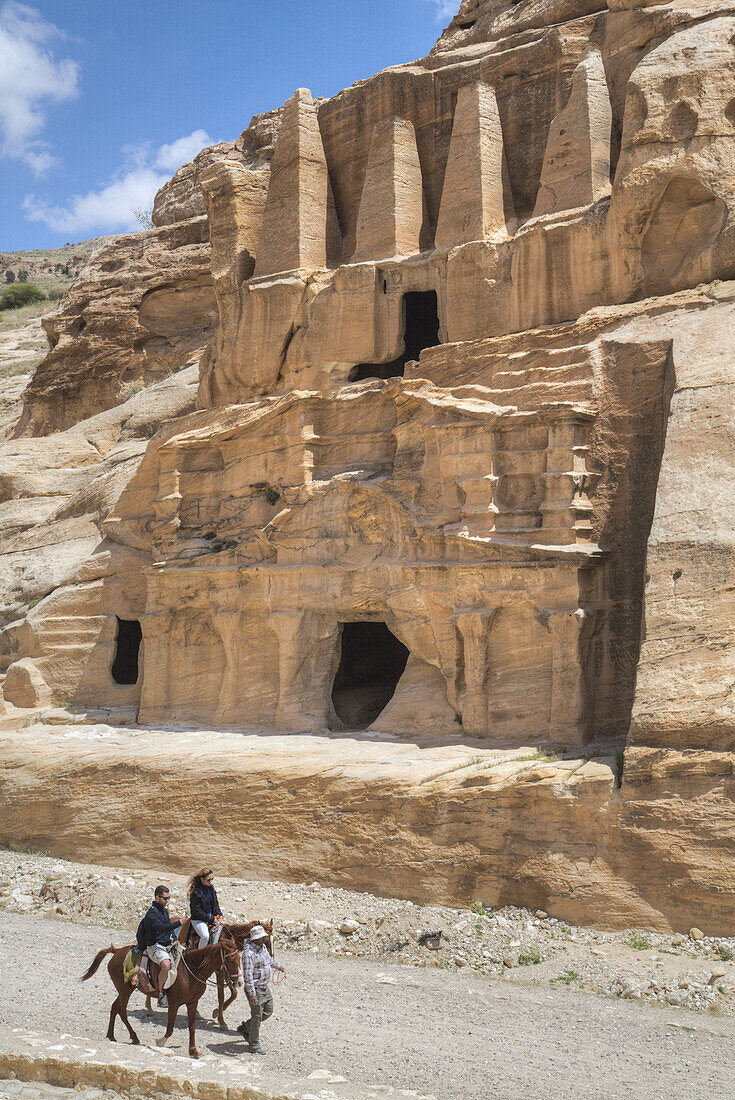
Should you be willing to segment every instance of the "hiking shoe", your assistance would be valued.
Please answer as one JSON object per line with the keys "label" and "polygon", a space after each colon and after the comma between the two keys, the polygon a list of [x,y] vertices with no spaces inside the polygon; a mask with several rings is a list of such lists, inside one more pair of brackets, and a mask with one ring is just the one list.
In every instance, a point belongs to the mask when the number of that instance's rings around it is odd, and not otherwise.
{"label": "hiking shoe", "polygon": [[254,1046],[249,1044],[248,1048],[248,1052],[253,1054],[264,1055],[266,1054],[266,1051],[259,1045]]}

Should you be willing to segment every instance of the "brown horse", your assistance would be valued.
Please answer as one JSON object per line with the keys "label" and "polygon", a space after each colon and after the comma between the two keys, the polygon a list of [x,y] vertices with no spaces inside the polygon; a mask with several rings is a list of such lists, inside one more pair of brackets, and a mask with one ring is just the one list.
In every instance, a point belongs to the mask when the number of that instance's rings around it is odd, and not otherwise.
{"label": "brown horse", "polygon": [[[222,933],[218,943],[199,949],[186,951],[180,958],[176,979],[167,991],[168,1011],[167,1029],[165,1035],[156,1041],[158,1046],[163,1046],[172,1034],[178,1009],[185,1003],[187,1009],[189,1032],[189,1055],[194,1058],[199,1058],[195,1040],[195,1023],[198,1003],[206,988],[207,980],[216,973],[233,989],[240,980],[240,952],[234,939],[228,933]],[[105,956],[111,955],[108,965],[108,972],[117,992],[117,996],[111,1007],[107,1038],[115,1042],[114,1029],[116,1018],[119,1015],[129,1032],[133,1044],[139,1044],[139,1039],[128,1019],[126,1007],[134,988],[123,980],[123,964],[131,945],[117,949],[112,946],[97,953],[89,968],[80,980],[85,981],[95,974]]]}
{"label": "brown horse", "polygon": [[[222,934],[226,933],[233,938],[239,951],[243,952],[245,940],[249,937],[252,928],[260,924],[268,934],[266,942],[269,952],[273,954],[272,938],[274,919],[268,921],[263,920],[240,924],[224,924]],[[214,1013],[214,1019],[218,1021],[220,1028],[225,1028],[224,1012],[237,997],[237,987],[230,986],[229,996],[225,1002],[225,985],[224,976],[218,971],[217,976],[218,1006]]]}

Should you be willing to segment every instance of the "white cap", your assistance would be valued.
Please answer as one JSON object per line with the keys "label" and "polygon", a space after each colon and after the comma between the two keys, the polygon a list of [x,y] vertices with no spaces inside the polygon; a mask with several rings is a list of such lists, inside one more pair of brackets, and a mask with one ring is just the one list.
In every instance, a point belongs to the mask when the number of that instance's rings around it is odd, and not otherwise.
{"label": "white cap", "polygon": [[251,930],[249,934],[250,940],[254,940],[263,938],[264,939],[268,937],[268,933],[266,931],[261,925],[255,925]]}

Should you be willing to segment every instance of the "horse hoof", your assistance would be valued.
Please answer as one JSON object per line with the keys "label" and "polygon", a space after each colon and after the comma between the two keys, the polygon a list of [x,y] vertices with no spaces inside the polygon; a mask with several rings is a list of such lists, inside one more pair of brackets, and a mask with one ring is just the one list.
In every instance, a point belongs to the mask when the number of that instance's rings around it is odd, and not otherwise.
{"label": "horse hoof", "polygon": [[161,1048],[165,1047],[167,1040],[166,1036],[160,1037],[155,1040],[157,1047]]}
{"label": "horse hoof", "polygon": [[136,1036],[134,1037],[131,1039],[132,1045],[140,1045],[140,1039]]}
{"label": "horse hoof", "polygon": [[196,1059],[200,1058],[200,1054],[199,1054],[198,1050],[194,1049],[195,1050],[190,1050],[190,1057],[194,1059]]}

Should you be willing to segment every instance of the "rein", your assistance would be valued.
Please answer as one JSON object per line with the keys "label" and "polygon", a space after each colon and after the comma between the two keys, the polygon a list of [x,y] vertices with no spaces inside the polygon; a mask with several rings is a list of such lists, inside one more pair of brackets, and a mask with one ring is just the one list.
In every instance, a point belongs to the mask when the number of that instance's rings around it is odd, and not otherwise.
{"label": "rein", "polygon": [[[219,943],[221,962],[218,969],[223,972],[225,980],[232,990],[235,986],[227,969],[225,959],[223,944]],[[182,952],[180,959],[186,969],[194,979],[202,984],[216,986],[218,980],[204,979],[197,976],[188,965],[185,958],[185,954]]]}

